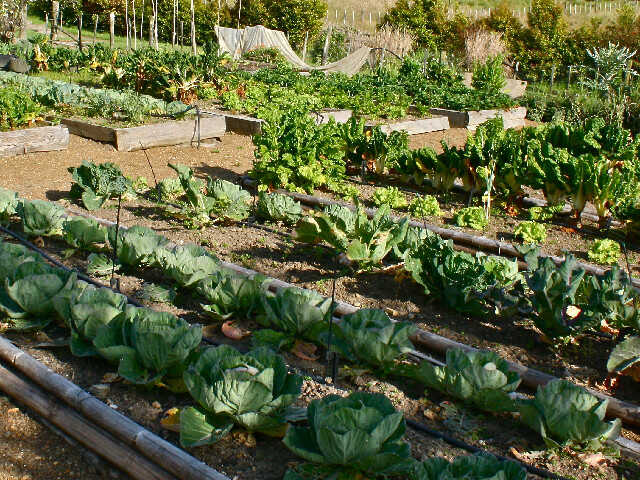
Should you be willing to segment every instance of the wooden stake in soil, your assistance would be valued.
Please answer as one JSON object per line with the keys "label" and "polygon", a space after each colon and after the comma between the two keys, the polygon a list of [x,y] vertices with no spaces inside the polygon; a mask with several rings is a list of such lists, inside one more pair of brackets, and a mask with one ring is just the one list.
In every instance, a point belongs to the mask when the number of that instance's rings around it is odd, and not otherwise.
{"label": "wooden stake in soil", "polygon": [[94,21],[93,38],[93,43],[95,46],[97,34],[98,20],[99,16],[96,14],[94,15],[93,16]]}
{"label": "wooden stake in soil", "polygon": [[114,48],[115,26],[115,13],[110,11],[109,16],[109,26],[110,44],[110,48],[113,49]]}
{"label": "wooden stake in soil", "polygon": [[81,51],[83,47],[82,33],[83,19],[83,15],[81,11],[78,16],[78,47],[80,51]]}
{"label": "wooden stake in soil", "polygon": [[71,437],[135,479],[142,480],[175,480],[175,477],[152,463],[131,449],[126,447],[107,433],[95,426],[85,418],[74,410],[58,403],[40,389],[19,377],[5,367],[0,365],[0,390],[34,411]]}
{"label": "wooden stake in soil", "polygon": [[195,17],[194,2],[195,1],[191,0],[191,36],[192,54],[195,55],[197,54],[196,36],[195,23]]}
{"label": "wooden stake in soil", "polygon": [[[156,465],[161,466],[180,480],[229,480],[229,478],[206,465],[170,443],[155,435],[105,404],[65,378],[53,372],[29,355],[13,345],[0,334],[0,359],[6,364],[12,366],[31,379],[38,385],[55,396],[118,439],[135,449]],[[156,478],[150,476],[137,478]]]}
{"label": "wooden stake in soil", "polygon": [[56,40],[57,38],[57,24],[59,12],[59,2],[54,0],[53,2],[52,0],[52,15],[51,20],[52,18],[51,27],[51,32],[50,37],[52,42]]}

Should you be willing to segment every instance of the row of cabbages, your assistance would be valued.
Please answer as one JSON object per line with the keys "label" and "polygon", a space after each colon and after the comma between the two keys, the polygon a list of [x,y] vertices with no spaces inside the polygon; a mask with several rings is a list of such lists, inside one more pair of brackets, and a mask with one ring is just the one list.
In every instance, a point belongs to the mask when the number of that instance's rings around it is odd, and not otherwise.
{"label": "row of cabbages", "polygon": [[[43,328],[55,315],[71,329],[71,348],[75,355],[99,355],[117,364],[120,376],[139,384],[161,384],[178,391],[187,389],[198,403],[197,407],[184,409],[181,414],[181,440],[185,446],[214,442],[236,425],[254,431],[284,431],[287,420],[299,416],[291,406],[299,397],[302,378],[287,373],[283,360],[272,351],[289,347],[297,339],[303,338],[326,346],[331,302],[316,293],[295,288],[283,289],[274,294],[267,291],[265,277],[244,278],[220,266],[220,262],[204,249],[193,245],[170,247],[167,239],[142,226],[119,230],[116,254],[123,268],[159,267],[170,280],[207,300],[204,309],[217,318],[254,317],[266,328],[253,334],[255,350],[244,356],[230,347],[200,349],[202,330],[170,314],[127,306],[125,297],[106,289],[97,289],[77,280],[74,274],[44,264],[38,255],[4,242],[0,250],[0,264],[6,280],[1,305],[17,328]],[[549,445],[576,445],[596,448],[619,431],[619,422],[603,423],[606,404],[566,381],[556,381],[539,390],[534,400],[514,402],[509,395],[521,382],[502,359],[491,352],[473,353],[449,351],[446,368],[434,367],[425,362],[417,366],[405,362],[402,356],[413,348],[409,338],[415,327],[405,323],[393,323],[383,311],[363,309],[338,321],[334,348],[346,358],[354,358],[380,373],[406,376],[489,411],[518,411],[523,421],[539,432]],[[330,396],[312,405],[308,413],[311,429],[290,428],[284,443],[309,461],[380,472],[385,462],[389,462],[389,474],[413,464],[401,439],[405,424],[386,419],[395,412],[387,399],[362,393],[342,400]],[[15,210],[21,214],[26,234],[60,234],[73,246],[94,250],[105,243],[115,244],[116,232],[83,217],[65,217],[56,205],[40,201],[21,201]],[[364,439],[373,434],[377,440],[363,452]],[[338,414],[349,421],[333,424],[329,419]],[[344,442],[326,441],[329,434],[341,436]],[[50,219],[61,219],[54,229]],[[327,419],[317,413],[326,409]],[[379,424],[387,425],[382,436]]]}

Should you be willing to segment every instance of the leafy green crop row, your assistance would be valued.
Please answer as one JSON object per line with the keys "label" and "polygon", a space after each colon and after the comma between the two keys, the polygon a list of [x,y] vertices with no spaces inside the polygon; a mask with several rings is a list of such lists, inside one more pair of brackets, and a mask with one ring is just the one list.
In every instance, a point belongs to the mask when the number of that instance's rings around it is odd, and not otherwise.
{"label": "leafy green crop row", "polygon": [[[1,243],[0,264],[9,279],[2,300],[3,309],[18,327],[42,327],[35,317],[57,313],[72,331],[72,349],[76,355],[99,355],[119,365],[118,374],[137,384],[161,384],[178,391],[185,388],[198,403],[198,407],[183,409],[180,416],[181,440],[187,447],[214,442],[236,425],[252,431],[275,431],[289,419],[300,418],[290,406],[300,393],[301,378],[287,373],[283,361],[268,349],[258,349],[243,356],[228,346],[198,350],[202,330],[168,314],[125,306],[124,297],[105,289],[96,289],[76,280],[74,275],[49,267],[35,254],[14,245]],[[311,404],[306,415],[312,430],[293,428],[285,437],[285,444],[295,453],[317,465],[301,466],[302,472],[349,467],[361,472],[414,475],[423,468],[447,470],[448,464],[430,460],[421,465],[411,459],[401,439],[404,428],[401,414],[386,434],[374,435],[381,440],[363,452],[359,441],[340,443],[339,451],[325,449],[326,436],[309,436],[321,423],[327,429],[346,434],[343,423],[334,425],[330,419],[338,405],[347,416],[350,408],[380,411],[384,416],[395,415],[390,403],[384,396],[358,393],[343,399],[331,396]],[[517,403],[524,422],[540,432],[550,445],[586,446],[595,449],[619,430],[619,423],[603,423],[606,402],[599,402],[580,388],[559,380],[539,390],[536,399]],[[158,265],[182,284],[194,285],[211,277],[211,272],[220,271],[219,262],[198,247],[166,248],[166,239],[142,227],[134,227],[124,231],[118,256],[126,265]],[[350,348],[368,362],[394,372],[394,365],[411,346],[408,338],[411,331],[399,324],[393,325],[382,311],[362,310],[343,319],[339,325],[341,333],[338,348]],[[312,303],[313,293],[286,288],[274,296],[262,290],[263,306],[267,315],[281,327],[291,321],[297,331],[306,322],[305,331],[311,332],[326,322],[332,309]],[[490,354],[467,354],[451,352],[446,365],[454,370],[424,381],[429,386],[444,390],[446,385],[464,385],[447,378],[458,370],[480,365],[481,371],[469,377],[469,387],[485,391],[485,398],[497,398],[505,387],[495,380],[495,364],[504,369],[499,358]],[[55,226],[44,227],[43,212],[55,208],[45,202],[38,202],[39,208],[17,208],[35,218],[23,218],[24,223],[40,225],[41,231],[56,232]],[[373,435],[365,426],[373,421],[359,414],[350,423],[353,435],[361,429]],[[476,399],[454,389],[448,393],[465,400]],[[560,418],[555,414],[560,403],[568,414]],[[510,374],[509,385],[518,385],[518,377]],[[486,406],[500,410],[505,406],[489,402]],[[324,406],[328,407],[326,420],[321,420]],[[44,218],[58,218],[48,212]],[[419,371],[429,368],[423,363]],[[177,260],[161,260],[173,256]]]}

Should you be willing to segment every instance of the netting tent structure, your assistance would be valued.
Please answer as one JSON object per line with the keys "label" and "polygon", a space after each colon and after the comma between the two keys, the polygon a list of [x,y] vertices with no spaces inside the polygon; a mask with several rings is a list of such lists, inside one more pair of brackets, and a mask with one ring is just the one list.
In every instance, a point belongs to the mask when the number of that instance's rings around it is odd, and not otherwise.
{"label": "netting tent structure", "polygon": [[339,72],[349,75],[357,73],[368,60],[371,49],[365,45],[341,60],[321,66],[312,66],[307,64],[295,53],[285,35],[282,31],[268,29],[263,26],[259,25],[252,27],[247,27],[243,29],[238,29],[216,26],[215,29],[221,51],[226,52],[237,58],[250,51],[260,48],[277,48],[292,65],[302,71],[310,71],[315,70],[329,72]]}

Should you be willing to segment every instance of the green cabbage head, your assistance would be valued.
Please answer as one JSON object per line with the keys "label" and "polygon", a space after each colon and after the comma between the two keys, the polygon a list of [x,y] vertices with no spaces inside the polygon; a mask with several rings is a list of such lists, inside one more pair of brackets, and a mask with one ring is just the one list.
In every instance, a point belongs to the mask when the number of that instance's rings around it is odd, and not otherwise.
{"label": "green cabbage head", "polygon": [[[309,427],[290,426],[284,439],[285,445],[295,454],[312,463],[333,467],[338,471],[378,475],[389,475],[407,473],[412,469],[413,463],[410,454],[410,446],[402,440],[406,429],[403,414],[395,409],[390,400],[383,395],[361,392],[357,392],[345,397],[330,395],[311,402],[307,411]],[[303,478],[291,472],[287,478]]]}
{"label": "green cabbage head", "polygon": [[61,234],[65,216],[65,212],[63,208],[54,203],[43,200],[24,200],[18,207],[18,212],[21,217],[24,231],[26,234],[34,236],[51,236]]}
{"label": "green cabbage head", "polygon": [[565,380],[556,379],[538,388],[534,399],[522,401],[519,408],[522,421],[541,435],[549,447],[572,446],[596,450],[600,448],[607,439],[617,437],[620,432],[621,425],[620,418],[608,423],[603,420],[606,412],[608,401],[599,399],[584,389]]}
{"label": "green cabbage head", "polygon": [[435,366],[424,360],[416,370],[415,378],[429,387],[450,395],[463,401],[471,403],[484,410],[491,411],[508,411],[515,410],[515,405],[508,394],[516,390],[521,380],[517,373],[509,371],[508,365],[506,361],[493,352],[487,351],[479,351],[465,352],[459,349],[449,349],[446,354],[446,363],[445,367]]}
{"label": "green cabbage head", "polygon": [[180,438],[183,446],[188,447],[214,443],[228,433],[234,424],[250,431],[278,434],[285,427],[288,416],[292,411],[290,407],[300,395],[302,380],[300,376],[288,373],[286,365],[280,356],[265,348],[255,349],[246,354],[242,354],[230,346],[223,345],[216,348],[206,349],[184,374],[184,380],[189,392],[200,406],[196,408],[191,407],[182,411],[180,422],[181,427]]}
{"label": "green cabbage head", "polygon": [[[140,266],[154,266],[157,262],[157,253],[162,250],[169,243],[167,239],[150,228],[139,226],[134,226],[127,229],[120,228],[118,232],[117,247],[117,257],[122,264],[133,267]],[[111,226],[108,230],[109,241],[111,246],[115,248],[116,240],[116,233],[115,226]]]}
{"label": "green cabbage head", "polygon": [[205,249],[192,243],[184,246],[177,246],[171,250],[161,249],[157,254],[158,260],[167,276],[183,287],[191,286],[200,280],[214,273],[220,269],[220,264],[219,260]]}
{"label": "green cabbage head", "polygon": [[443,458],[433,457],[421,463],[417,463],[412,480],[526,480],[527,476],[525,469],[515,461],[503,461],[489,454],[477,454],[457,457],[451,462]]}

